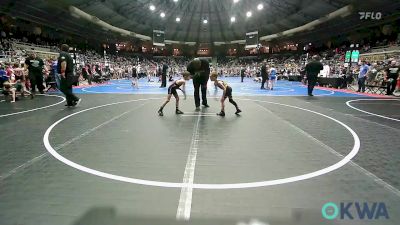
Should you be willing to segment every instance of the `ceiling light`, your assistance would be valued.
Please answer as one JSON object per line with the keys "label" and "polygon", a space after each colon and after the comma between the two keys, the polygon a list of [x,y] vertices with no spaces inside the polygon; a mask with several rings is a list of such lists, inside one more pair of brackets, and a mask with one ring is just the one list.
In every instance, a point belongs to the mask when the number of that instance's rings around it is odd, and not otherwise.
{"label": "ceiling light", "polygon": [[249,10],[246,14],[247,17],[251,17],[252,16],[252,12],[250,11]]}
{"label": "ceiling light", "polygon": [[235,22],[236,20],[236,19],[233,15],[230,19],[231,22]]}
{"label": "ceiling light", "polygon": [[173,0],[174,2],[178,2],[178,0]]}
{"label": "ceiling light", "polygon": [[163,19],[165,17],[165,13],[163,12],[161,12],[160,15]]}
{"label": "ceiling light", "polygon": [[180,20],[180,17],[176,17],[176,22],[180,22],[181,18]]}
{"label": "ceiling light", "polygon": [[258,10],[262,10],[263,8],[263,4],[259,3],[261,4],[258,4],[257,8]]}
{"label": "ceiling light", "polygon": [[233,0],[234,3],[236,3],[240,0]]}
{"label": "ceiling light", "polygon": [[150,5],[150,7],[149,7],[151,11],[154,11],[155,10],[155,6],[154,5]]}
{"label": "ceiling light", "polygon": [[206,20],[205,18],[203,21],[204,24],[207,24],[208,22],[207,18]]}

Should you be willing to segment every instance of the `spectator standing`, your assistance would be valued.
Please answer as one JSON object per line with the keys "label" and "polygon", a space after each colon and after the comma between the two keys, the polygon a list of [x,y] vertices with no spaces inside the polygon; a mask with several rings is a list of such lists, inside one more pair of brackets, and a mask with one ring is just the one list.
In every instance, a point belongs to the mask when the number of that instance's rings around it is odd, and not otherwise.
{"label": "spectator standing", "polygon": [[28,71],[28,76],[30,81],[31,93],[31,98],[35,98],[36,86],[41,94],[45,93],[44,92],[43,79],[43,69],[44,63],[42,59],[38,57],[37,57],[36,53],[32,52],[28,58],[26,58],[25,63],[25,67],[29,72]]}
{"label": "spectator standing", "polygon": [[3,64],[0,64],[0,87],[2,87],[3,83],[3,82],[8,81],[8,78],[6,74],[6,71]]}
{"label": "spectator standing", "polygon": [[387,91],[386,95],[393,95],[394,92],[396,88],[397,80],[399,77],[400,70],[400,66],[398,64],[397,65],[395,60],[393,60],[390,65],[385,71],[385,76],[387,83]]}
{"label": "spectator standing", "polygon": [[360,92],[360,91],[364,93],[365,91],[365,83],[367,78],[367,74],[369,70],[369,66],[364,62],[366,61],[362,61],[360,66],[360,70],[358,76],[358,91],[356,92]]}
{"label": "spectator standing", "polygon": [[245,70],[242,66],[240,69],[241,80],[242,84],[245,76]]}
{"label": "spectator standing", "polygon": [[131,69],[132,81],[132,86],[138,88],[139,88],[138,85],[138,73],[136,67],[136,65],[134,65],[134,67],[133,65]]}

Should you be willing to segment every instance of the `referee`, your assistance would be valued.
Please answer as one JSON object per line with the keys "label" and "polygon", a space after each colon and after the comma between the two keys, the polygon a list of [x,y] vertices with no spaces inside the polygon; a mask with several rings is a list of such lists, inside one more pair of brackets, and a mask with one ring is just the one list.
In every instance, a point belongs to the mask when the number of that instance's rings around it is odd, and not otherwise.
{"label": "referee", "polygon": [[187,67],[187,70],[192,76],[194,88],[194,95],[196,110],[200,110],[200,89],[201,87],[202,97],[202,105],[205,107],[209,107],[206,96],[207,92],[207,83],[209,78],[210,72],[210,66],[208,61],[204,59],[200,59],[196,58],[189,63]]}
{"label": "referee", "polygon": [[[265,84],[268,79],[268,75],[266,63],[264,62],[262,65],[261,70],[261,74],[262,80],[261,89],[265,89]],[[267,89],[268,87],[268,81],[267,83]]]}
{"label": "referee", "polygon": [[73,94],[72,87],[73,83],[75,83],[74,69],[73,60],[71,56],[70,56],[68,52],[69,50],[69,46],[65,44],[64,43],[61,47],[61,51],[59,57],[58,56],[57,72],[62,75],[61,76],[61,80],[60,89],[66,97],[67,101],[67,105],[65,105],[69,107],[72,106],[76,106],[80,103],[81,99],[77,97]]}
{"label": "referee", "polygon": [[323,68],[323,64],[319,61],[319,57],[318,55],[314,55],[312,58],[312,61],[307,64],[305,68],[306,75],[308,84],[308,94],[309,96],[313,96],[312,92],[313,92],[314,87],[316,84],[318,77],[318,75]]}
{"label": "referee", "polygon": [[160,87],[163,88],[165,88],[167,83],[166,78],[167,80],[166,76],[167,77],[168,66],[167,64],[163,64],[162,67],[162,75],[161,73],[162,77],[162,83]]}

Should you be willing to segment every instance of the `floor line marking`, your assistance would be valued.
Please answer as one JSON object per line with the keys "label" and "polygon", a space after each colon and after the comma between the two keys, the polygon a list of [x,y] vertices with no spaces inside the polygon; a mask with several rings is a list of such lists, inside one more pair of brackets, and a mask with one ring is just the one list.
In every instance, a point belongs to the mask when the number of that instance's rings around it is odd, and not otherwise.
{"label": "floor line marking", "polygon": [[351,102],[366,101],[400,101],[396,99],[354,99],[356,100],[351,100],[346,102],[346,105],[351,108],[358,111],[368,114],[376,116],[382,118],[394,121],[400,122],[400,119],[397,119],[385,116],[378,114],[373,113],[363,110],[360,109],[355,107],[350,104]]}
{"label": "floor line marking", "polygon": [[198,115],[196,123],[194,127],[193,132],[190,148],[184,173],[183,182],[186,186],[181,188],[181,191],[177,210],[176,219],[179,220],[189,220],[190,218],[192,201],[194,177],[195,169],[197,154],[199,138],[199,124],[201,116],[202,115]]}
{"label": "floor line marking", "polygon": [[[269,112],[270,113],[276,117],[281,119],[283,122],[287,124],[300,133],[309,138],[333,154],[337,156],[342,159],[342,158],[346,157],[344,156],[343,155],[324,143],[317,139],[307,132],[288,121],[282,118],[266,108],[264,106],[257,104],[260,107],[265,111]],[[400,197],[400,190],[397,189],[391,185],[387,183],[377,176],[359,165],[351,160],[350,159],[349,164],[356,168],[358,170],[366,175],[378,184],[382,186],[390,191],[394,194]]]}
{"label": "floor line marking", "polygon": [[47,153],[49,152],[45,152],[38,156],[20,165],[6,173],[0,175],[0,180],[3,180],[13,175],[23,169],[28,167],[32,165],[36,162],[40,160],[44,157],[50,154]]}
{"label": "floor line marking", "polygon": [[198,115],[194,114],[190,115],[191,114],[187,115],[183,114],[179,116],[186,117],[214,117],[218,115],[216,113],[212,115],[210,114],[205,114],[207,115],[201,114],[196,114]]}
{"label": "floor line marking", "polygon": [[[278,185],[311,179],[331,172],[339,169],[347,164],[353,158],[358,154],[360,147],[360,140],[356,132],[350,127],[344,123],[336,119],[322,113],[318,112],[312,110],[290,105],[275,102],[252,99],[240,99],[246,101],[263,102],[271,104],[278,105],[301,110],[318,115],[333,121],[344,127],[348,131],[349,131],[354,140],[354,144],[350,152],[341,160],[325,168],[312,172],[291,177],[289,177],[272,180],[259,181],[242,183],[222,183],[217,184],[197,183],[192,183],[193,189],[231,189],[254,188]],[[159,100],[161,98],[148,98],[146,99],[140,99],[125,101],[111,103],[85,109],[71,114],[60,119],[51,125],[46,131],[43,136],[43,143],[48,152],[61,162],[80,171],[108,179],[129,183],[169,188],[178,188],[187,187],[189,184],[182,183],[159,181],[134,178],[117,175],[100,171],[81,165],[66,158],[58,153],[50,144],[49,137],[53,129],[62,122],[78,114],[92,110],[115,105],[129,103],[135,101]]]}
{"label": "floor line marking", "polygon": [[[352,115],[360,117],[375,117],[375,115],[371,115],[367,114],[368,115],[362,114],[352,114]],[[400,114],[390,114],[388,115],[385,116],[394,117],[400,117]]]}
{"label": "floor line marking", "polygon": [[0,118],[4,117],[8,117],[9,116],[21,114],[25,113],[39,110],[51,107],[57,105],[58,105],[66,101],[66,98],[62,96],[56,95],[52,95],[42,94],[42,96],[48,96],[62,98],[63,100],[59,102],[49,105],[28,110],[12,113],[1,115],[0,114]]}
{"label": "floor line marking", "polygon": [[184,112],[184,114],[199,115],[216,115],[216,113],[212,113],[198,112]]}
{"label": "floor line marking", "polygon": [[399,132],[399,129],[394,127],[389,126],[384,124],[381,124],[377,122],[363,118],[362,117],[364,116],[360,116],[352,114],[348,114],[344,113],[344,115],[351,117],[355,119],[361,120],[361,121],[377,125],[382,127],[385,128],[391,129],[397,132]]}
{"label": "floor line marking", "polygon": [[[136,107],[121,114],[110,119],[95,127],[91,128],[83,133],[70,139],[54,148],[57,151],[86,136],[98,129],[116,120],[129,113],[138,109],[146,104],[146,102]],[[0,175],[0,180],[3,180],[13,175],[21,170],[30,166],[39,161],[44,157],[49,155],[49,151],[44,153],[28,161],[13,169],[6,173]]]}

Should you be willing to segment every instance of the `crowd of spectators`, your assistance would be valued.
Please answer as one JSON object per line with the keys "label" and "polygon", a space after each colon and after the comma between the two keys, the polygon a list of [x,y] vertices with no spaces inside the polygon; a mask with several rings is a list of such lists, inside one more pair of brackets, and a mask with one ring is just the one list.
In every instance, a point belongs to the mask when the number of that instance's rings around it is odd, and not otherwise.
{"label": "crowd of spectators", "polygon": [[[168,70],[167,74],[171,79],[186,69],[186,65],[192,59],[185,57],[156,57],[150,58],[142,56],[128,56],[107,54],[105,55],[92,50],[84,51],[76,50],[74,56],[76,63],[76,72],[80,77],[79,81],[90,85],[94,82],[101,83],[110,79],[122,79],[131,77],[133,69],[137,73],[139,78],[145,77],[148,82],[159,82],[164,65],[168,65]],[[274,65],[278,75],[278,79],[288,79],[293,76],[303,76],[302,72],[307,61],[310,56],[305,54],[294,54],[285,56],[279,55],[273,55],[264,58],[256,57],[228,58],[228,57],[213,59],[211,63],[212,70],[217,72],[221,76],[238,76],[253,77],[255,81],[260,81],[261,69],[262,65]],[[29,49],[19,49],[14,47],[13,43],[20,43],[29,39],[23,40],[0,38],[0,89],[3,88],[3,93],[12,95],[11,102],[15,101],[17,91],[23,96],[30,93],[30,84],[23,63]],[[336,78],[341,77],[346,80],[345,85],[341,85],[342,88],[347,88],[350,82],[356,83],[360,69],[360,65],[354,63],[349,67],[345,67],[343,61],[345,47],[318,52],[321,57],[325,69],[320,72],[319,76],[330,78]],[[370,84],[381,85],[386,82],[385,71],[390,64],[400,62],[400,55],[394,55],[389,58],[372,62],[366,62],[370,70],[366,82]],[[44,61],[43,72],[44,80],[46,85],[45,91],[56,88],[58,82],[56,68],[57,63],[55,54],[50,54],[41,59]],[[35,40],[40,44],[45,44],[49,49],[57,50],[57,46],[52,46],[39,40]],[[361,47],[362,51],[370,51],[371,45],[367,44]],[[4,57],[12,57],[12,60],[1,60]]]}

